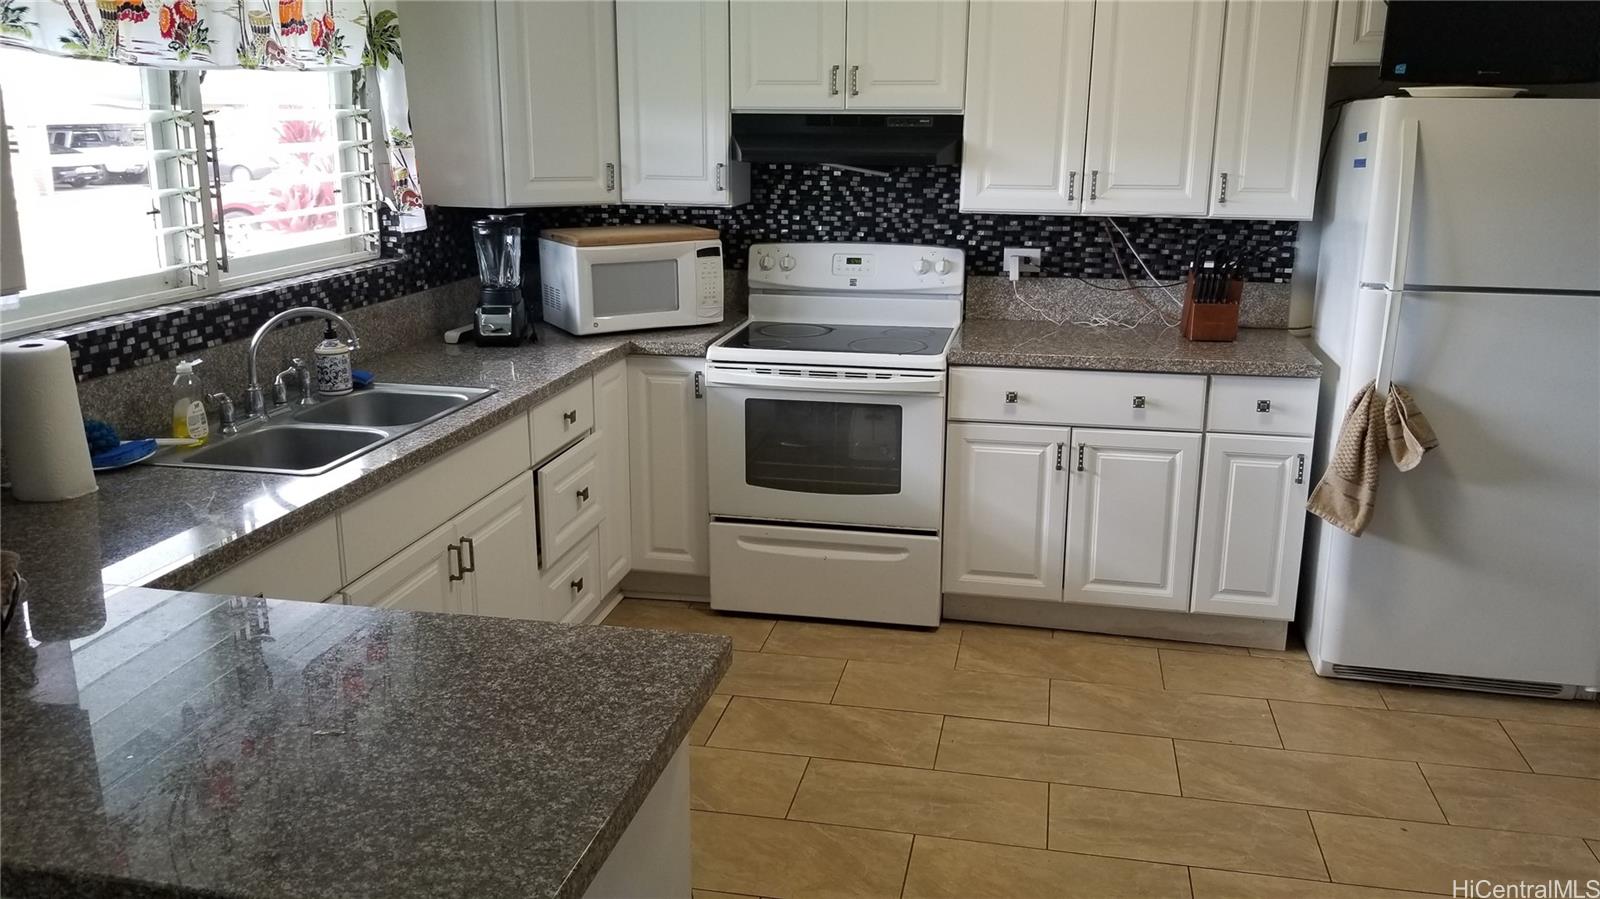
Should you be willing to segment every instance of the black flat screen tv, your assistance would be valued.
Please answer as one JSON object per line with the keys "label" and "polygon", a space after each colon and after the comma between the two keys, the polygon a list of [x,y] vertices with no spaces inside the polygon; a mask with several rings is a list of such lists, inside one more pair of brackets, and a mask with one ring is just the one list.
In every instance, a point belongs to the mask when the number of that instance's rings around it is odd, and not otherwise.
{"label": "black flat screen tv", "polygon": [[1389,0],[1381,60],[1382,80],[1412,84],[1459,85],[1517,85],[1600,82],[1600,2],[1591,0]]}

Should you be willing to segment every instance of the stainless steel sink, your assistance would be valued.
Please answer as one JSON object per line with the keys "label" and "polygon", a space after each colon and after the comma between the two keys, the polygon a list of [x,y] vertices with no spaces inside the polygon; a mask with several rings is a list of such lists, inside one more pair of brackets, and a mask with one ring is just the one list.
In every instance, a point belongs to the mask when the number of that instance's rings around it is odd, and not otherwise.
{"label": "stainless steel sink", "polygon": [[239,433],[227,436],[215,435],[205,447],[172,449],[161,453],[150,461],[154,465],[230,470],[303,476],[320,474],[446,416],[496,391],[489,389],[394,384],[377,386],[304,406],[283,406],[242,425]]}

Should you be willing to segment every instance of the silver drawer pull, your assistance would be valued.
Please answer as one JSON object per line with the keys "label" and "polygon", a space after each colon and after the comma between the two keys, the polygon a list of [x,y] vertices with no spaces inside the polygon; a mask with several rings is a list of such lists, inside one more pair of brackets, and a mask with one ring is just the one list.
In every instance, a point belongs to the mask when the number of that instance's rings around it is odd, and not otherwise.
{"label": "silver drawer pull", "polygon": [[562,416],[564,424],[576,424],[578,416],[577,410],[569,410],[571,411],[564,412]]}
{"label": "silver drawer pull", "polygon": [[1146,407],[1146,397],[1143,395],[1135,395],[1132,400],[1132,407],[1136,409],[1142,409]]}
{"label": "silver drawer pull", "polygon": [[576,491],[576,496],[580,503],[588,501],[590,496],[589,488],[584,487]]}
{"label": "silver drawer pull", "polygon": [[1267,399],[1257,400],[1256,407],[1256,411],[1259,413],[1269,413],[1271,410],[1271,401]]}
{"label": "silver drawer pull", "polygon": [[1007,404],[1016,404],[1019,400],[1019,394],[1015,391],[1006,391],[1004,397],[1004,402]]}
{"label": "silver drawer pull", "polygon": [[462,537],[459,543],[462,548],[463,560],[461,564],[461,569],[463,573],[470,573],[475,572],[475,546],[472,537]]}
{"label": "silver drawer pull", "polygon": [[573,592],[581,593],[584,586],[584,581],[581,577],[574,580],[570,583],[570,587]]}
{"label": "silver drawer pull", "polygon": [[462,566],[461,547],[454,542],[446,546],[447,556],[446,563],[448,578],[451,582],[464,580],[464,573]]}

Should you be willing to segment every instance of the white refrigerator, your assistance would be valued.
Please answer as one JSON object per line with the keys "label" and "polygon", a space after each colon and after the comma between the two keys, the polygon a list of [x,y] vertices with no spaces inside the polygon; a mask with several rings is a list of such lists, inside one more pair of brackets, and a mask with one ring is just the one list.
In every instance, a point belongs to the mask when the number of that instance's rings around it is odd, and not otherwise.
{"label": "white refrigerator", "polygon": [[1549,696],[1583,696],[1600,688],[1600,100],[1387,98],[1349,103],[1328,149],[1319,219],[1314,342],[1326,365],[1316,473],[1326,464],[1348,401],[1370,380],[1408,387],[1439,436],[1440,446],[1414,471],[1402,473],[1384,460],[1372,525],[1357,539],[1316,519],[1309,539],[1301,619],[1313,665],[1325,675]]}

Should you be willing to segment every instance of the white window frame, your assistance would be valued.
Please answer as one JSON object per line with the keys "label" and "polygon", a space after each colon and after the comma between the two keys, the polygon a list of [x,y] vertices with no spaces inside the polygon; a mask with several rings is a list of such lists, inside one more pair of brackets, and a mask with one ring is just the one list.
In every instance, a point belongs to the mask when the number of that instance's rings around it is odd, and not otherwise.
{"label": "white window frame", "polygon": [[[0,301],[0,339],[123,313],[197,299],[289,277],[352,265],[380,258],[375,207],[377,196],[370,127],[353,101],[353,75],[344,69],[334,73],[334,102],[341,110],[339,136],[341,199],[347,194],[363,197],[365,209],[341,202],[346,234],[331,240],[224,262],[218,216],[225,188],[220,197],[205,160],[210,152],[198,71],[165,71],[141,70],[145,99],[151,118],[146,134],[153,154],[151,184],[163,220],[160,270],[142,275],[23,296],[26,312],[13,296]],[[198,191],[197,202],[184,211],[185,194]],[[194,165],[188,177],[199,185],[184,185],[183,165]],[[184,245],[193,237],[192,250]],[[201,258],[190,258],[199,249]]]}

